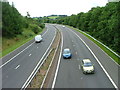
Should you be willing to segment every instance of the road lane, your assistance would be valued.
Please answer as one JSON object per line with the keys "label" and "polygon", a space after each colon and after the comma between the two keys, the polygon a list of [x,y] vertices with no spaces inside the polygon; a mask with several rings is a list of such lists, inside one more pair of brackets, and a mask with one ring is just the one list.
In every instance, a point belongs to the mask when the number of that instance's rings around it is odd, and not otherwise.
{"label": "road lane", "polygon": [[[62,56],[61,58],[60,65],[57,77],[56,82],[54,87],[57,88],[114,88],[114,87],[102,69],[96,60],[93,56],[88,49],[78,37],[66,28],[60,27],[62,26],[56,26],[62,31],[63,35],[63,41],[64,41],[63,45],[63,49],[67,47],[73,50],[72,51],[73,56],[70,60],[68,59],[64,60]],[[94,64],[95,66],[95,74],[85,75],[82,73],[82,71],[79,66],[80,65],[80,61],[85,58],[90,58]]]}
{"label": "road lane", "polygon": [[[115,87],[117,86],[118,88],[120,84],[119,81],[119,75],[120,65],[116,64],[114,60],[108,55],[99,47],[94,43],[86,37],[80,33],[76,31],[66,27],[67,29],[71,30],[77,34],[77,35],[81,37],[82,41],[83,39],[88,46],[89,44],[90,49],[94,52],[95,56],[99,59],[99,61],[102,65],[109,75],[108,77],[111,77],[112,80],[111,81],[115,82],[113,83]],[[118,59],[119,61],[119,58]]]}
{"label": "road lane", "polygon": [[[3,65],[11,61],[11,59],[15,58],[16,56],[23,52],[23,51],[31,46],[33,45],[31,44],[33,44],[35,40],[34,39],[30,41],[21,46],[15,50],[5,56],[0,59],[2,59],[2,63],[0,67],[1,68],[3,66],[5,66]],[[47,33],[48,30],[47,29],[43,31],[44,32],[40,34],[43,36]],[[46,26],[45,28],[47,28]]]}
{"label": "road lane", "polygon": [[[27,49],[11,61],[4,66],[2,68],[2,87],[5,88],[21,88],[24,83],[31,73],[39,61],[40,59],[43,55],[47,49],[49,45],[53,39],[54,36],[56,31],[54,27],[47,25],[48,31],[43,37],[43,42],[39,43],[35,43],[32,45]],[[19,67],[17,66],[18,64],[19,66]],[[17,68],[17,69],[14,68],[18,67]]]}

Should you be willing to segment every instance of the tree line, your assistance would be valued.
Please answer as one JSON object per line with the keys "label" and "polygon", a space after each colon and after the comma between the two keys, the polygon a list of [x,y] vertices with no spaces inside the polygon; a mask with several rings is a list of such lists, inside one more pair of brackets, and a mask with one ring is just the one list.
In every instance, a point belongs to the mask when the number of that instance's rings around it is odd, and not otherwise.
{"label": "tree line", "polygon": [[86,13],[82,12],[76,15],[73,15],[62,18],[59,18],[55,20],[49,20],[49,23],[56,23],[60,24],[69,25],[79,29],[88,33],[94,37],[99,40],[103,43],[111,48],[115,51],[119,53],[117,54],[120,54],[120,2],[111,2],[107,3],[105,7],[95,7],[90,10]]}
{"label": "tree line", "polygon": [[39,31],[38,29],[40,28],[38,27],[43,28],[44,28],[44,24],[40,23],[39,22],[39,21],[32,18],[30,18],[30,16],[28,12],[27,11],[27,16],[23,17],[14,6],[14,4],[13,2],[11,6],[9,3],[10,2],[4,2],[0,1],[0,2],[2,6],[2,37],[8,38],[12,38],[17,36],[18,35],[22,35],[23,30],[31,27],[31,28],[36,35]]}

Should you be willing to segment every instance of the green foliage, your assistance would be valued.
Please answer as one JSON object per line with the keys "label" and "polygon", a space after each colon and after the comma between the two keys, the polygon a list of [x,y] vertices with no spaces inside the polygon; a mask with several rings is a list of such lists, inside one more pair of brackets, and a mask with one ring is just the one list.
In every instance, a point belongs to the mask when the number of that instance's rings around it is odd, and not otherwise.
{"label": "green foliage", "polygon": [[40,29],[36,26],[34,26],[33,29],[32,29],[35,34],[38,34],[39,30]]}
{"label": "green foliage", "polygon": [[82,12],[76,15],[72,15],[68,17],[65,17],[50,21],[49,21],[50,23],[54,22],[55,23],[69,25],[80,29],[81,30],[85,31],[92,35],[94,37],[102,42],[111,48],[115,51],[119,53],[117,54],[120,54],[120,47],[119,49],[120,43],[120,21],[119,23],[120,19],[120,2],[110,2],[108,3],[107,3],[105,7],[99,7],[93,8],[89,11],[86,13],[84,13]]}
{"label": "green foliage", "polygon": [[10,6],[8,2],[2,2],[2,25],[3,23],[2,27],[3,35],[4,37],[8,37],[11,38],[17,35],[22,33],[22,27],[24,26],[24,22],[23,18],[14,6]]}
{"label": "green foliage", "polygon": [[[23,31],[26,27],[26,30],[32,30],[36,35],[41,29],[42,27],[42,29],[46,26],[40,22],[39,21],[41,20],[36,20],[32,18],[30,18],[30,16],[29,12],[27,12],[27,16],[25,17],[21,16],[21,15],[18,11],[14,6],[13,4],[11,5],[9,5],[9,2],[1,2],[2,4],[2,31],[3,37],[8,38],[12,38],[16,37],[16,36],[21,34],[22,36],[23,32]],[[30,26],[32,23],[33,27]],[[30,35],[32,35],[31,33]]]}

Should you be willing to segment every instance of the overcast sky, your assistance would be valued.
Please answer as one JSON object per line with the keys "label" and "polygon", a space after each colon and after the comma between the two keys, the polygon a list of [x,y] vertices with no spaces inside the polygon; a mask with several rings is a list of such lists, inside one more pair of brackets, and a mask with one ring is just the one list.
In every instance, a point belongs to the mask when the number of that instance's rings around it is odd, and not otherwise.
{"label": "overcast sky", "polygon": [[24,16],[28,15],[27,14],[26,12],[29,12],[30,16],[33,17],[46,16],[54,14],[61,15],[66,15],[77,14],[81,12],[85,12],[89,11],[92,7],[101,6],[105,6],[108,1],[109,0],[8,0],[10,3],[10,5],[12,1],[13,2],[15,7],[16,7],[19,12]]}

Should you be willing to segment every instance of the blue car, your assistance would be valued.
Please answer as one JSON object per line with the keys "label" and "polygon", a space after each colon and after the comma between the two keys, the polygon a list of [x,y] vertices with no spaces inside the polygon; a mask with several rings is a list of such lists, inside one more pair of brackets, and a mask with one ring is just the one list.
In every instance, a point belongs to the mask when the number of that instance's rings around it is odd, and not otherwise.
{"label": "blue car", "polygon": [[63,50],[63,58],[71,58],[72,56],[72,55],[69,48],[67,48]]}

